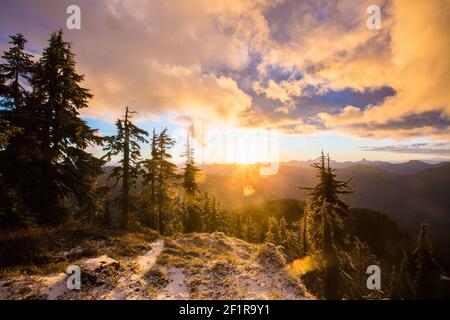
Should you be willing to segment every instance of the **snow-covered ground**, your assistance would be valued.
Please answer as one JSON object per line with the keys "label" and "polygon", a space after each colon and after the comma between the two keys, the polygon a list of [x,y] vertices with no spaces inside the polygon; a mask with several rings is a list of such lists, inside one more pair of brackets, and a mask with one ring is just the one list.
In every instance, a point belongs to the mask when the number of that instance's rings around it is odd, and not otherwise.
{"label": "snow-covered ground", "polygon": [[144,250],[141,254],[131,257],[122,257],[115,259],[105,255],[68,262],[68,265],[78,265],[81,269],[81,290],[68,290],[66,283],[68,275],[64,273],[57,273],[44,276],[38,275],[22,275],[7,279],[0,279],[0,299],[158,299],[313,299],[296,276],[285,262],[276,246],[256,245],[234,238],[226,236],[222,233],[181,235],[151,242],[151,250]]}

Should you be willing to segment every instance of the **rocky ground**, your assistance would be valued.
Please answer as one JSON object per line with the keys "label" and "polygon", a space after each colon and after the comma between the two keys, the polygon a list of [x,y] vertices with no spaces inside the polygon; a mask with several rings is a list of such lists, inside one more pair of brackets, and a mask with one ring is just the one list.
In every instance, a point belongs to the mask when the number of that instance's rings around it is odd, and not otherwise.
{"label": "rocky ground", "polygon": [[[100,240],[90,240],[101,242],[95,244],[97,255],[80,258],[83,248],[79,246],[55,254],[66,258],[58,265],[61,271],[47,274],[28,272],[14,272],[4,273],[0,279],[0,299],[314,299],[312,295],[308,293],[291,266],[287,264],[280,250],[272,244],[255,245],[217,232],[212,234],[190,234],[156,239],[150,242],[142,238],[132,238],[133,254],[118,254],[117,248],[111,249],[115,242]],[[64,272],[69,265],[78,265],[81,269],[81,289],[68,289],[66,284],[68,275]],[[119,253],[127,249],[126,241],[121,240]]]}

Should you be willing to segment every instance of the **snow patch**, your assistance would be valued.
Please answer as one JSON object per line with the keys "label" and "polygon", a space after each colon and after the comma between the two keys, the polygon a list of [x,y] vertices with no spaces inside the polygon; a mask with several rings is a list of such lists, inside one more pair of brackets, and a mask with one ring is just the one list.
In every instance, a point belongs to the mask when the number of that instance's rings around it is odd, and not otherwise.
{"label": "snow patch", "polygon": [[67,282],[67,274],[63,273],[59,273],[54,275],[43,277],[40,281],[45,287],[44,291],[43,289],[43,294],[45,294],[47,298],[45,299],[50,300],[56,300],[61,296],[68,290],[66,280]]}
{"label": "snow patch", "polygon": [[164,247],[164,240],[160,240],[152,243],[152,249],[143,255],[127,260],[127,266],[126,275],[118,280],[116,287],[105,294],[100,295],[100,299],[113,300],[142,300],[147,299],[151,296],[151,292],[147,286],[146,282],[143,278],[146,272],[153,267],[157,258],[163,249]]}
{"label": "snow patch", "polygon": [[168,271],[170,278],[169,283],[158,295],[156,299],[159,300],[185,300],[189,298],[189,294],[187,288],[185,284],[185,275],[182,268],[177,268],[169,268]]}
{"label": "snow patch", "polygon": [[103,267],[106,267],[112,265],[118,264],[117,260],[115,260],[105,255],[101,255],[103,256],[98,256],[100,257],[86,259],[81,261],[82,268],[91,271],[95,271]]}
{"label": "snow patch", "polygon": [[143,271],[145,271],[151,268],[155,263],[157,258],[160,254],[162,251],[164,247],[164,243],[163,239],[153,243],[152,248],[152,249],[145,254],[136,258],[136,263],[138,267],[138,270]]}

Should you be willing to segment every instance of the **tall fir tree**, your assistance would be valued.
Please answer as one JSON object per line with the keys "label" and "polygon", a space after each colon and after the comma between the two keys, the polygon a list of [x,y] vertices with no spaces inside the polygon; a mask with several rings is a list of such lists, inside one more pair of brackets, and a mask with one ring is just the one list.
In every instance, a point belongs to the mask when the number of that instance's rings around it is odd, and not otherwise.
{"label": "tall fir tree", "polygon": [[[91,95],[88,90],[79,86],[85,77],[75,71],[75,56],[71,49],[70,43],[64,41],[62,31],[52,33],[48,46],[37,63],[32,65],[29,55],[23,52],[25,41],[22,36],[14,37],[12,42],[15,47],[9,54],[5,54],[7,63],[2,66],[2,72],[7,71],[7,93],[6,106],[13,111],[12,124],[23,128],[22,133],[12,140],[4,154],[6,161],[2,162],[13,166],[4,171],[10,172],[5,178],[17,187],[24,201],[35,215],[40,223],[49,224],[57,224],[63,222],[72,208],[81,207],[91,200],[88,196],[96,176],[101,173],[102,161],[85,151],[88,146],[101,144],[102,140],[97,134],[96,130],[91,129],[79,116],[79,110],[86,107]],[[31,92],[26,92],[26,86],[31,86]],[[30,81],[30,68],[32,72],[32,76]]]}
{"label": "tall fir tree", "polygon": [[186,204],[185,202],[186,217],[185,226],[185,228],[184,226],[185,232],[191,233],[189,232],[201,232],[203,227],[201,211],[197,204],[192,201]]}
{"label": "tall fir tree", "polygon": [[196,176],[200,170],[195,166],[194,159],[194,149],[191,145],[189,132],[187,136],[187,141],[185,146],[185,150],[182,156],[186,158],[184,170],[183,175],[183,186],[186,193],[189,197],[193,197],[198,190],[198,186],[196,180]]}
{"label": "tall fir tree", "polygon": [[349,208],[347,204],[340,199],[340,195],[349,196],[353,194],[352,190],[348,185],[349,181],[341,181],[337,179],[335,170],[330,167],[330,158],[325,156],[322,151],[319,163],[315,163],[312,165],[317,171],[318,184],[314,187],[300,187],[300,189],[306,190],[309,202],[310,215],[308,228],[309,230],[311,245],[323,263],[324,296],[328,299],[338,299],[342,298],[340,270],[341,261],[339,257],[339,249],[345,246],[345,234],[343,228],[343,219],[349,214]]}
{"label": "tall fir tree", "polygon": [[77,73],[75,69],[75,55],[71,49],[71,44],[63,40],[63,31],[52,33],[49,43],[37,65],[32,81],[33,95],[39,104],[37,111],[42,120],[41,148],[42,152],[41,165],[43,169],[41,182],[44,192],[40,196],[38,202],[41,210],[46,214],[54,209],[55,197],[67,198],[74,195],[82,205],[90,199],[86,197],[91,189],[93,180],[101,173],[103,162],[84,150],[89,146],[102,144],[102,138],[98,136],[97,130],[91,129],[85,121],[80,118],[79,110],[87,107],[89,100],[92,96],[88,89],[81,87],[80,83],[84,81],[84,76]]}
{"label": "tall fir tree", "polygon": [[416,270],[414,278],[414,286],[416,297],[417,299],[424,300],[440,298],[442,291],[442,286],[441,279],[442,269],[436,261],[434,257],[433,250],[428,234],[429,225],[425,222],[421,227],[417,242],[417,246],[413,253],[413,255],[416,265]]}
{"label": "tall fir tree", "polygon": [[25,98],[29,92],[28,88],[31,81],[31,75],[33,70],[34,64],[32,60],[32,56],[25,51],[25,46],[27,41],[21,33],[11,36],[10,37],[10,49],[3,54],[2,57],[6,63],[0,64],[0,87],[2,99],[0,102],[1,106],[10,109],[18,110],[25,105]]}
{"label": "tall fir tree", "polygon": [[33,120],[31,114],[24,108],[30,92],[31,73],[34,66],[31,55],[26,53],[25,46],[27,42],[21,33],[10,37],[10,48],[1,55],[5,62],[0,65],[0,186],[0,225],[7,226],[12,226],[25,223],[33,220],[27,218],[28,213],[22,196],[24,192],[23,187],[24,182],[30,179],[26,169],[33,163],[30,159],[31,149],[35,150],[38,146],[31,137],[30,132],[35,134],[37,130],[30,130]]}
{"label": "tall fir tree", "polygon": [[255,224],[253,220],[250,216],[247,216],[246,222],[245,235],[245,240],[251,243],[255,243],[259,241],[258,236]]}
{"label": "tall fir tree", "polygon": [[414,299],[415,296],[414,291],[414,286],[413,279],[411,273],[412,267],[410,263],[410,260],[408,256],[405,251],[403,251],[398,272],[394,272],[393,277],[394,285],[392,286],[392,290],[390,295],[391,299],[396,300],[400,299],[407,300]]}
{"label": "tall fir tree", "polygon": [[275,217],[270,217],[268,221],[268,227],[267,231],[265,235],[265,241],[268,242],[275,243],[273,244],[278,244],[279,242],[279,230],[278,223]]}
{"label": "tall fir tree", "polygon": [[157,187],[156,195],[158,211],[158,229],[161,234],[165,234],[165,225],[169,219],[169,207],[171,198],[170,193],[174,186],[177,177],[176,170],[177,169],[175,164],[171,162],[172,155],[169,152],[176,142],[168,135],[168,129],[164,128],[158,136],[157,142],[158,150],[156,175]]}
{"label": "tall fir tree", "polygon": [[347,274],[350,274],[352,279],[353,285],[356,290],[353,290],[351,298],[358,299],[362,299],[363,297],[372,293],[372,290],[367,289],[367,283],[366,285],[367,275],[366,271],[369,265],[378,265],[380,264],[377,260],[375,255],[371,253],[370,249],[367,243],[362,241],[358,237],[354,237],[353,241],[349,241],[350,249],[345,257],[350,258],[349,264],[351,267],[346,270]]}
{"label": "tall fir tree", "polygon": [[138,127],[131,122],[133,111],[129,111],[128,107],[126,107],[124,118],[116,120],[117,135],[106,137],[107,146],[103,149],[107,152],[103,158],[110,162],[113,157],[120,155],[120,166],[115,167],[109,177],[116,179],[115,186],[121,181],[121,193],[118,200],[122,207],[122,212],[121,227],[126,228],[128,224],[130,205],[130,190],[134,185],[139,173],[141,158],[140,146],[139,143],[146,143],[147,131]]}
{"label": "tall fir tree", "polygon": [[338,246],[344,246],[345,236],[343,232],[343,220],[349,215],[349,207],[344,201],[340,199],[340,196],[350,196],[354,193],[348,184],[351,179],[344,181],[337,180],[336,170],[331,168],[329,154],[326,158],[322,151],[319,163],[311,164],[317,171],[318,184],[314,187],[299,187],[300,189],[305,190],[308,197],[311,217],[312,231],[311,236],[313,241],[317,240],[317,237],[321,237],[320,233],[314,231],[314,227],[321,223],[321,214],[318,214],[320,211],[324,202],[326,202],[333,210],[335,219],[331,226],[333,229],[334,238]]}
{"label": "tall fir tree", "polygon": [[242,239],[243,237],[243,228],[241,219],[241,215],[239,211],[236,216],[236,218],[234,230],[234,235],[238,238]]}
{"label": "tall fir tree", "polygon": [[278,225],[278,231],[279,239],[279,243],[284,246],[286,245],[287,237],[287,225],[284,216],[280,218]]}
{"label": "tall fir tree", "polygon": [[142,191],[140,197],[140,209],[142,213],[143,217],[142,219],[145,224],[154,229],[158,229],[158,221],[156,213],[156,197],[157,171],[159,158],[158,141],[158,136],[154,128],[153,130],[151,141],[151,157],[142,161],[144,168],[142,173],[143,177],[142,186]]}
{"label": "tall fir tree", "polygon": [[190,136],[190,132],[188,131],[185,147],[182,157],[185,157],[185,164],[182,175],[182,186],[184,190],[184,199],[186,211],[186,216],[185,229],[188,232],[208,231],[208,221],[210,214],[210,205],[208,195],[206,192],[203,201],[203,210],[200,209],[196,195],[199,190],[196,180],[196,175],[200,170],[195,166],[194,159],[194,149],[191,144]]}
{"label": "tall fir tree", "polygon": [[323,271],[324,276],[323,280],[324,286],[324,297],[328,300],[336,300],[342,298],[340,271],[340,261],[337,247],[336,247],[333,230],[333,224],[334,222],[332,210],[327,202],[325,200],[320,211],[321,217],[320,233],[322,234],[321,239],[321,253],[324,264]]}
{"label": "tall fir tree", "polygon": [[104,203],[103,208],[103,217],[102,224],[104,227],[108,227],[111,226],[112,222],[111,211],[111,205],[110,190],[108,190],[105,195]]}
{"label": "tall fir tree", "polygon": [[301,228],[302,232],[301,238],[302,240],[302,244],[303,254],[306,255],[308,254],[308,240],[307,231],[308,221],[309,207],[306,207],[304,210],[303,215]]}
{"label": "tall fir tree", "polygon": [[6,120],[0,118],[0,151],[3,151],[8,145],[11,138],[22,131],[19,127],[12,126],[10,122]]}
{"label": "tall fir tree", "polygon": [[208,228],[207,232],[213,232],[217,231],[218,227],[218,212],[217,208],[216,199],[215,195],[213,195],[212,200],[212,206],[210,212],[210,214],[207,220]]}
{"label": "tall fir tree", "polygon": [[213,195],[213,206],[211,210],[211,218],[208,223],[210,224],[210,232],[220,231],[221,232],[228,233],[229,231],[229,218],[221,202],[216,199],[215,195]]}

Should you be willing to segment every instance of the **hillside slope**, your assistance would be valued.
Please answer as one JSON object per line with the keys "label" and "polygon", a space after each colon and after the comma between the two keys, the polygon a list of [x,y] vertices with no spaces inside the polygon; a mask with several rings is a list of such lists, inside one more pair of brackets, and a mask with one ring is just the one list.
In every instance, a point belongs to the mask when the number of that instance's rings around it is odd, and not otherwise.
{"label": "hillside slope", "polygon": [[[118,256],[110,257],[102,252],[113,252],[105,246],[97,256],[80,258],[73,260],[67,259],[64,267],[71,265],[81,266],[81,290],[68,290],[66,284],[67,275],[63,272],[52,273],[47,275],[15,273],[0,279],[0,299],[311,299],[315,297],[308,293],[299,279],[286,263],[278,248],[270,244],[256,245],[234,238],[226,236],[221,232],[211,234],[193,234],[162,238],[150,243],[142,243],[142,252],[133,256]],[[77,247],[59,253],[68,257],[75,251],[81,251]]]}
{"label": "hillside slope", "polygon": [[[355,196],[345,199],[351,207],[368,208],[386,213],[398,221],[413,233],[417,232],[421,223],[426,220],[430,221],[433,227],[432,234],[444,234],[450,224],[450,204],[448,194],[450,194],[450,163],[443,163],[413,174],[396,174],[375,166],[361,165],[354,165],[337,170],[338,178],[345,180],[352,178],[349,184],[355,191]],[[315,170],[309,166],[302,167],[296,166],[282,165],[276,175],[270,176],[260,176],[256,167],[249,166],[240,171],[238,167],[225,167],[229,170],[220,172],[217,167],[213,173],[204,172],[205,176],[201,184],[203,188],[217,195],[219,199],[228,207],[240,202],[245,205],[260,203],[269,200],[289,198],[301,200],[306,200],[305,193],[297,188],[301,186],[313,186],[317,183]],[[246,191],[243,195],[242,189]]]}

